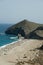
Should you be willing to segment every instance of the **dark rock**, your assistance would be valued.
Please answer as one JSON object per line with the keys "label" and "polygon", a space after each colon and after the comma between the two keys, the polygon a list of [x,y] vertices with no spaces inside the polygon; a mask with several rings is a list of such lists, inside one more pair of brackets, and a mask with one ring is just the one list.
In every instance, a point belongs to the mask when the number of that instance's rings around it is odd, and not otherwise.
{"label": "dark rock", "polygon": [[32,39],[43,39],[43,27],[41,26],[37,28],[33,31],[26,35],[28,36],[25,37]]}
{"label": "dark rock", "polygon": [[11,34],[18,35],[19,34],[25,38],[38,39],[43,39],[43,24],[39,24],[31,22],[27,20],[24,20],[8,28],[5,32],[7,34]]}
{"label": "dark rock", "polygon": [[43,50],[43,45],[39,48],[36,49]]}

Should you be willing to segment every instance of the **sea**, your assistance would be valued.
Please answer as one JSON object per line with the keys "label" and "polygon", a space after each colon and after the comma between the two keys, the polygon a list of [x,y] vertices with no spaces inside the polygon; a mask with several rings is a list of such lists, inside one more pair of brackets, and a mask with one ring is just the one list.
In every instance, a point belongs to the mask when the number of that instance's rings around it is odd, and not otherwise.
{"label": "sea", "polygon": [[0,24],[0,47],[1,47],[5,45],[9,44],[13,42],[16,42],[18,39],[18,37],[14,35],[6,34],[5,33],[5,29],[6,31],[8,27],[12,26],[12,24]]}

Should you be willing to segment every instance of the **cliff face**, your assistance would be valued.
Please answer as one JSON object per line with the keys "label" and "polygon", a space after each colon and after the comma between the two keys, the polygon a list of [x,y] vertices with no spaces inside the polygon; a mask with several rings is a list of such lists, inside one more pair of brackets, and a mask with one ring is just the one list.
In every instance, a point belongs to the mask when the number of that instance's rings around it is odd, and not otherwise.
{"label": "cliff face", "polygon": [[31,22],[27,20],[24,20],[8,28],[5,32],[7,34],[12,34],[16,35],[20,34],[22,36],[26,38],[39,39],[43,39],[43,24],[39,24]]}
{"label": "cliff face", "polygon": [[32,39],[43,39],[43,26],[40,26],[38,27],[34,30],[28,34],[27,35],[26,37]]}

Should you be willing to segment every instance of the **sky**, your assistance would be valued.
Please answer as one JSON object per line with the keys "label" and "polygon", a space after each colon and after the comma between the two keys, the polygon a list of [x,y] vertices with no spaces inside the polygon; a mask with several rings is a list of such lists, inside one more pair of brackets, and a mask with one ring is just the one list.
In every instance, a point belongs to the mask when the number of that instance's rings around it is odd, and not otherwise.
{"label": "sky", "polygon": [[43,0],[0,0],[0,23],[17,23],[22,20],[26,19],[33,22],[39,23],[43,23]]}

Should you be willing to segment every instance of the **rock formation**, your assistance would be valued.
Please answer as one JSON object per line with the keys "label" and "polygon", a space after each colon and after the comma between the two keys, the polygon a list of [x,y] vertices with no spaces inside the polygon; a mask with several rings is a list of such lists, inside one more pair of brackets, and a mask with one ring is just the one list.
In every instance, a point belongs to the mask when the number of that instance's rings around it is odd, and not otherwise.
{"label": "rock formation", "polygon": [[24,20],[8,28],[5,32],[7,34],[11,34],[18,35],[19,34],[25,38],[34,39],[43,39],[43,24],[39,24],[31,22],[27,20]]}

